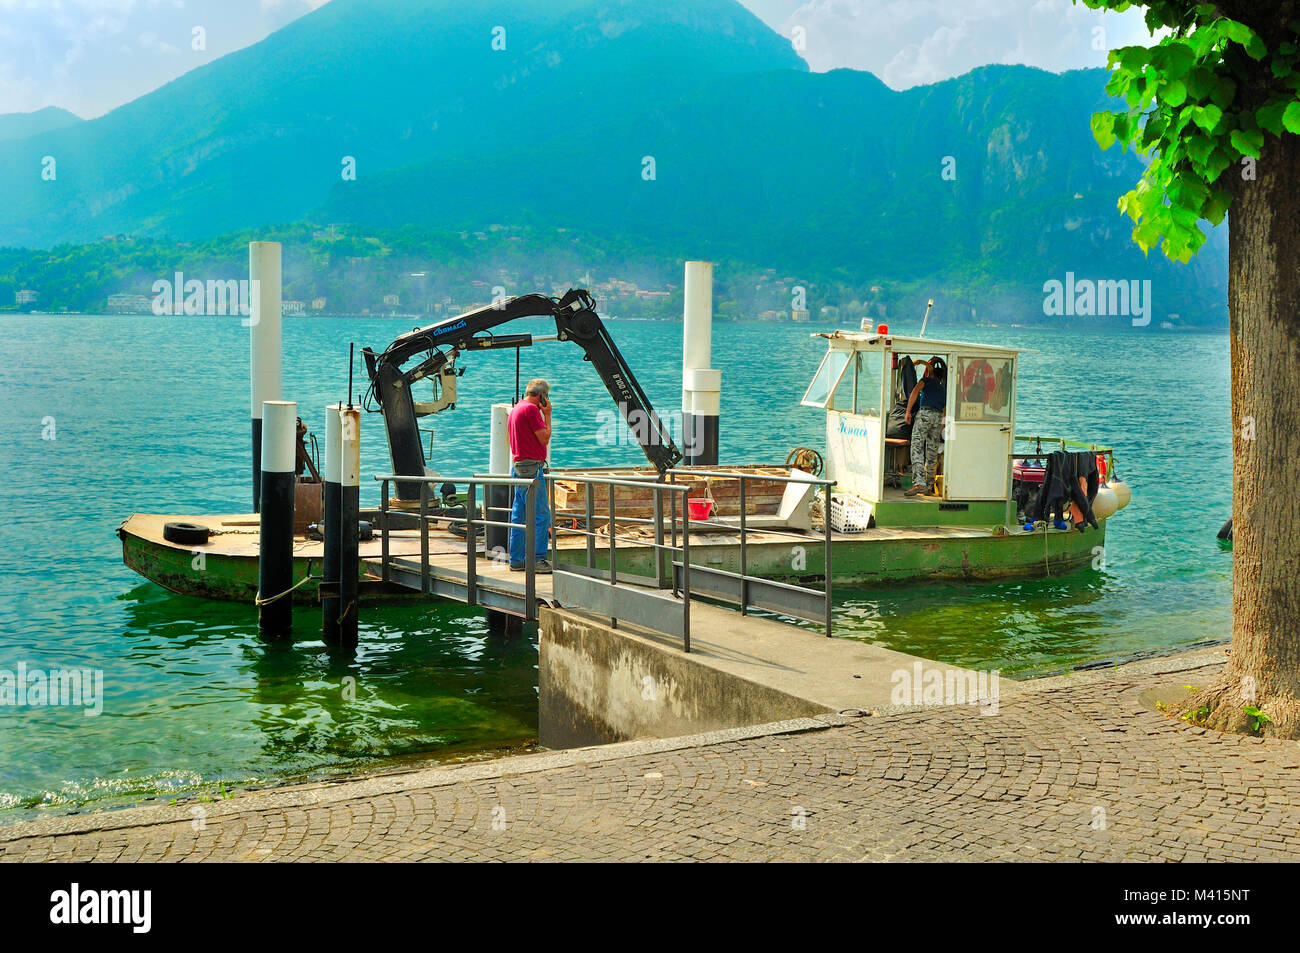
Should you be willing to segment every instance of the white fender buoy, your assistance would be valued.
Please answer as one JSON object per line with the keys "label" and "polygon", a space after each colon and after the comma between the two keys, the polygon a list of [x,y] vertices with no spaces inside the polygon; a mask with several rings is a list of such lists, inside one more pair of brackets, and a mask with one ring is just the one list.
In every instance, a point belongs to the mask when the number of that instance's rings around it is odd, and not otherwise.
{"label": "white fender buoy", "polygon": [[1131,501],[1132,493],[1131,489],[1128,484],[1117,478],[1109,481],[1108,486],[1116,495],[1118,502],[1118,509],[1123,509]]}
{"label": "white fender buoy", "polygon": [[1119,508],[1118,494],[1108,486],[1102,486],[1098,490],[1092,504],[1093,513],[1099,519],[1105,519],[1113,515]]}

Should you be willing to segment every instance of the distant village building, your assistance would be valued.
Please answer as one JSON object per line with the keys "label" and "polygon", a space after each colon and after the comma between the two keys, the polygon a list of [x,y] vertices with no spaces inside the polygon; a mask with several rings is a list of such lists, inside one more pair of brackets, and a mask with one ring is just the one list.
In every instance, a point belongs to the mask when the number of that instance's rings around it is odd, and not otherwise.
{"label": "distant village building", "polygon": [[39,292],[27,289],[23,289],[15,292],[15,303],[19,306],[35,304],[39,297]]}
{"label": "distant village building", "polygon": [[311,307],[316,311],[322,311],[326,308],[327,300],[325,297],[317,297],[313,299]]}
{"label": "distant village building", "polygon": [[808,309],[792,309],[792,320],[796,322],[805,322],[809,321],[810,313]]}
{"label": "distant village building", "polygon": [[388,294],[383,296],[382,302],[385,306],[394,307],[399,306],[400,302],[399,294]]}
{"label": "distant village building", "polygon": [[282,315],[301,315],[305,313],[306,307],[305,302],[297,300],[284,300],[282,303]]}
{"label": "distant village building", "polygon": [[106,309],[109,313],[124,314],[147,314],[152,313],[152,303],[149,297],[141,294],[119,293],[107,296]]}
{"label": "distant village building", "polygon": [[775,321],[780,321],[785,319],[786,315],[785,311],[771,310],[767,310],[759,313],[758,320],[766,322]]}

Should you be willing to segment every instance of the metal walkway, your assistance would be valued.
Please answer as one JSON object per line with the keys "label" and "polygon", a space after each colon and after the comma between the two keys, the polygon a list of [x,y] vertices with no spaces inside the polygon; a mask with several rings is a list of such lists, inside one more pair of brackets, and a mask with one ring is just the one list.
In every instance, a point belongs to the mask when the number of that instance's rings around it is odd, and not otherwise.
{"label": "metal walkway", "polygon": [[[430,555],[427,574],[423,573],[420,557],[390,557],[388,563],[389,581],[407,588],[461,603],[475,604],[526,619],[531,617],[527,605],[527,587],[524,573],[510,571],[507,566],[490,558],[480,550],[472,600],[464,553]],[[534,574],[534,597],[539,605],[554,606],[552,578],[549,574]],[[378,575],[383,572],[382,558],[366,561],[371,571]]]}
{"label": "metal walkway", "polygon": [[[429,595],[535,621],[540,607],[561,607],[590,612],[680,638],[685,652],[690,652],[693,575],[697,594],[734,605],[734,609],[707,608],[744,616],[754,607],[820,623],[831,636],[830,529],[823,536],[824,582],[822,590],[750,576],[746,567],[747,515],[745,487],[749,474],[703,468],[668,471],[668,481],[619,479],[566,472],[563,479],[583,486],[582,506],[556,511],[554,477],[541,481],[474,474],[469,477],[375,476],[382,484],[379,526],[382,537],[381,556],[364,562],[382,581]],[[739,532],[739,573],[693,565],[690,548],[693,522],[702,528],[715,524],[706,516],[693,518],[688,511],[688,485],[675,482],[679,476],[689,479],[722,479],[739,481],[739,517],[734,530]],[[536,514],[541,492],[548,492],[554,526],[548,544],[552,573],[535,572]],[[493,530],[523,530],[527,557],[522,571],[512,571],[505,553],[477,541],[481,528],[487,541]],[[649,518],[617,514],[618,489],[629,489],[651,496],[653,513]],[[419,483],[418,512],[390,509],[389,484]],[[392,554],[389,541],[403,527],[419,532],[420,556]],[[463,506],[432,506],[431,486],[466,486]],[[500,493],[524,490],[525,512],[522,523],[490,517],[510,510]],[[804,486],[804,494],[820,487],[828,513],[831,482],[812,478],[764,478]],[[619,555],[638,550],[648,558],[641,573],[629,572]],[[620,529],[640,527],[650,537],[620,540]],[[809,535],[768,529],[763,532],[809,540]],[[485,492],[484,507],[479,508],[479,490]],[[448,530],[459,525],[458,540]],[[605,496],[597,507],[596,490]]]}

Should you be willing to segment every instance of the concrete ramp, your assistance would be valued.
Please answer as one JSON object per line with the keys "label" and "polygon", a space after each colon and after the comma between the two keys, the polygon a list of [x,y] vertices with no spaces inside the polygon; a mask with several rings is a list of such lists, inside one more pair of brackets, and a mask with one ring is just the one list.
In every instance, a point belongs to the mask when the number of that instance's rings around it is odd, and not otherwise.
{"label": "concrete ramp", "polygon": [[1012,683],[994,675],[957,668],[856,641],[824,637],[821,633],[693,600],[691,653],[683,653],[680,642],[647,630],[611,626],[607,620],[572,610],[542,609],[539,624],[539,689],[540,741],[548,747],[572,747],[644,738],[660,738],[854,709],[880,710],[934,704],[973,704],[995,712],[999,695],[1013,688]]}

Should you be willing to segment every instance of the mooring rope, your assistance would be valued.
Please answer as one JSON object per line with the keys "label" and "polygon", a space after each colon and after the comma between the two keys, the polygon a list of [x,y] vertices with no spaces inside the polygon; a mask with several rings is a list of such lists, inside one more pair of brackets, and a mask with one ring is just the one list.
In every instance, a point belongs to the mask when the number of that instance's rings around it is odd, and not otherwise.
{"label": "mooring rope", "polygon": [[323,580],[323,576],[307,575],[297,583],[288,589],[272,597],[264,599],[260,596],[260,590],[255,597],[255,605],[259,607],[270,604],[280,599],[289,594],[306,583],[313,580]]}
{"label": "mooring rope", "polygon": [[311,572],[311,566],[312,560],[308,558],[307,565],[307,571],[303,578],[288,589],[272,597],[264,599],[261,597],[260,590],[255,594],[255,606],[260,607],[271,604],[288,595],[306,583],[313,580],[323,581],[323,575],[313,575]]}

